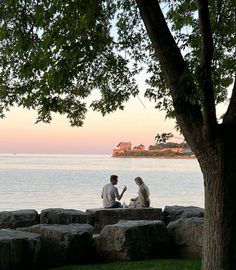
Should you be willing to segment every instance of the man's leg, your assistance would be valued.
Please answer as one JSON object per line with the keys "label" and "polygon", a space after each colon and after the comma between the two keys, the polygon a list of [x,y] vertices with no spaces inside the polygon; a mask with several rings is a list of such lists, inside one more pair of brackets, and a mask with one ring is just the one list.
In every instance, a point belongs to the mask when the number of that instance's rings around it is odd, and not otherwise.
{"label": "man's leg", "polygon": [[116,201],[114,206],[111,208],[122,208],[122,206],[120,202]]}

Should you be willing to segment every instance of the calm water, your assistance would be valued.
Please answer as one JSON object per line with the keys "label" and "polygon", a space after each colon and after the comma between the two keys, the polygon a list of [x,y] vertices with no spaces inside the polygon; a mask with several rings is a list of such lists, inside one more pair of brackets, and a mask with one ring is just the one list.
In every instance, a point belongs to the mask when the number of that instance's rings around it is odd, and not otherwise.
{"label": "calm water", "polygon": [[116,174],[119,176],[118,189],[122,190],[124,183],[128,188],[121,202],[129,203],[130,198],[137,196],[137,187],[134,182],[135,176],[140,176],[149,187],[151,195],[151,206],[163,208],[167,205],[193,205],[203,207],[203,182],[202,175],[197,160],[175,159],[129,158],[124,159],[120,158],[113,158],[108,155],[28,155],[19,154],[14,155],[0,154],[0,210],[35,209],[39,211],[46,208],[52,208],[56,207],[65,208],[70,208],[84,210],[90,208],[94,208],[101,207],[102,203],[100,196],[103,185],[109,182],[109,178],[111,174]]}

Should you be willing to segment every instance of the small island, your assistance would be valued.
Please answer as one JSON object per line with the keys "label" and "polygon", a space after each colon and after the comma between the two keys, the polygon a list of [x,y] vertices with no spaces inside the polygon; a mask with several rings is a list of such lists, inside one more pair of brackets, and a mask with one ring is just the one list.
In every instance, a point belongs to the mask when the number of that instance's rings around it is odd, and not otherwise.
{"label": "small island", "polygon": [[195,157],[192,151],[189,146],[185,142],[181,143],[167,142],[169,143],[163,142],[154,144],[156,145],[150,145],[147,150],[143,144],[141,144],[132,148],[132,143],[130,142],[120,142],[117,146],[117,148],[113,149],[113,153],[112,156],[115,157],[138,157],[169,158],[195,158]]}

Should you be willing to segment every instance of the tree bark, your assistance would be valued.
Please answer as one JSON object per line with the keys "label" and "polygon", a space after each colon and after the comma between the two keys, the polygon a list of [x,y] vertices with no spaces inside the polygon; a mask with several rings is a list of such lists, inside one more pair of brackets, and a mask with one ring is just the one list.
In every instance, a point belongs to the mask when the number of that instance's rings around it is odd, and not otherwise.
{"label": "tree bark", "polygon": [[202,265],[204,270],[231,270],[236,269],[236,201],[235,197],[236,191],[236,157],[235,153],[236,147],[235,139],[236,134],[224,132],[227,133],[220,137],[212,148],[208,146],[198,159],[203,173],[205,189],[205,211],[204,224],[203,247],[203,254]]}
{"label": "tree bark", "polygon": [[199,19],[199,26],[202,38],[202,46],[201,51],[200,64],[197,70],[197,75],[199,84],[199,88],[201,95],[201,100],[203,112],[203,116],[205,124],[205,132],[207,137],[208,136],[210,140],[214,135],[214,130],[217,123],[216,116],[214,93],[213,85],[211,76],[212,76],[211,66],[212,62],[213,52],[213,44],[212,33],[210,23],[209,13],[208,2],[207,0],[196,0],[197,5],[198,9]]}

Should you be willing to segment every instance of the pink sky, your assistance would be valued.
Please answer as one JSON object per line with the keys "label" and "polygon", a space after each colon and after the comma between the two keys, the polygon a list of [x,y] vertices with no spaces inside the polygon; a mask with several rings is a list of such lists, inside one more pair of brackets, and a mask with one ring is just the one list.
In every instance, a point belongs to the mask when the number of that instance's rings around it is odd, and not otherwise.
{"label": "pink sky", "polygon": [[121,141],[131,141],[133,146],[143,143],[147,149],[149,145],[154,143],[156,133],[171,132],[179,136],[174,128],[174,120],[165,120],[165,114],[160,112],[154,108],[154,104],[149,102],[146,98],[141,98],[145,108],[138,98],[132,98],[126,105],[124,111],[117,111],[104,117],[100,113],[91,111],[88,113],[83,127],[70,127],[69,123],[65,117],[58,115],[54,115],[51,124],[34,124],[37,114],[33,111],[25,110],[18,108],[14,108],[8,113],[4,119],[0,119],[1,123],[0,148],[0,153],[29,153],[84,154],[112,154],[112,149]]}

